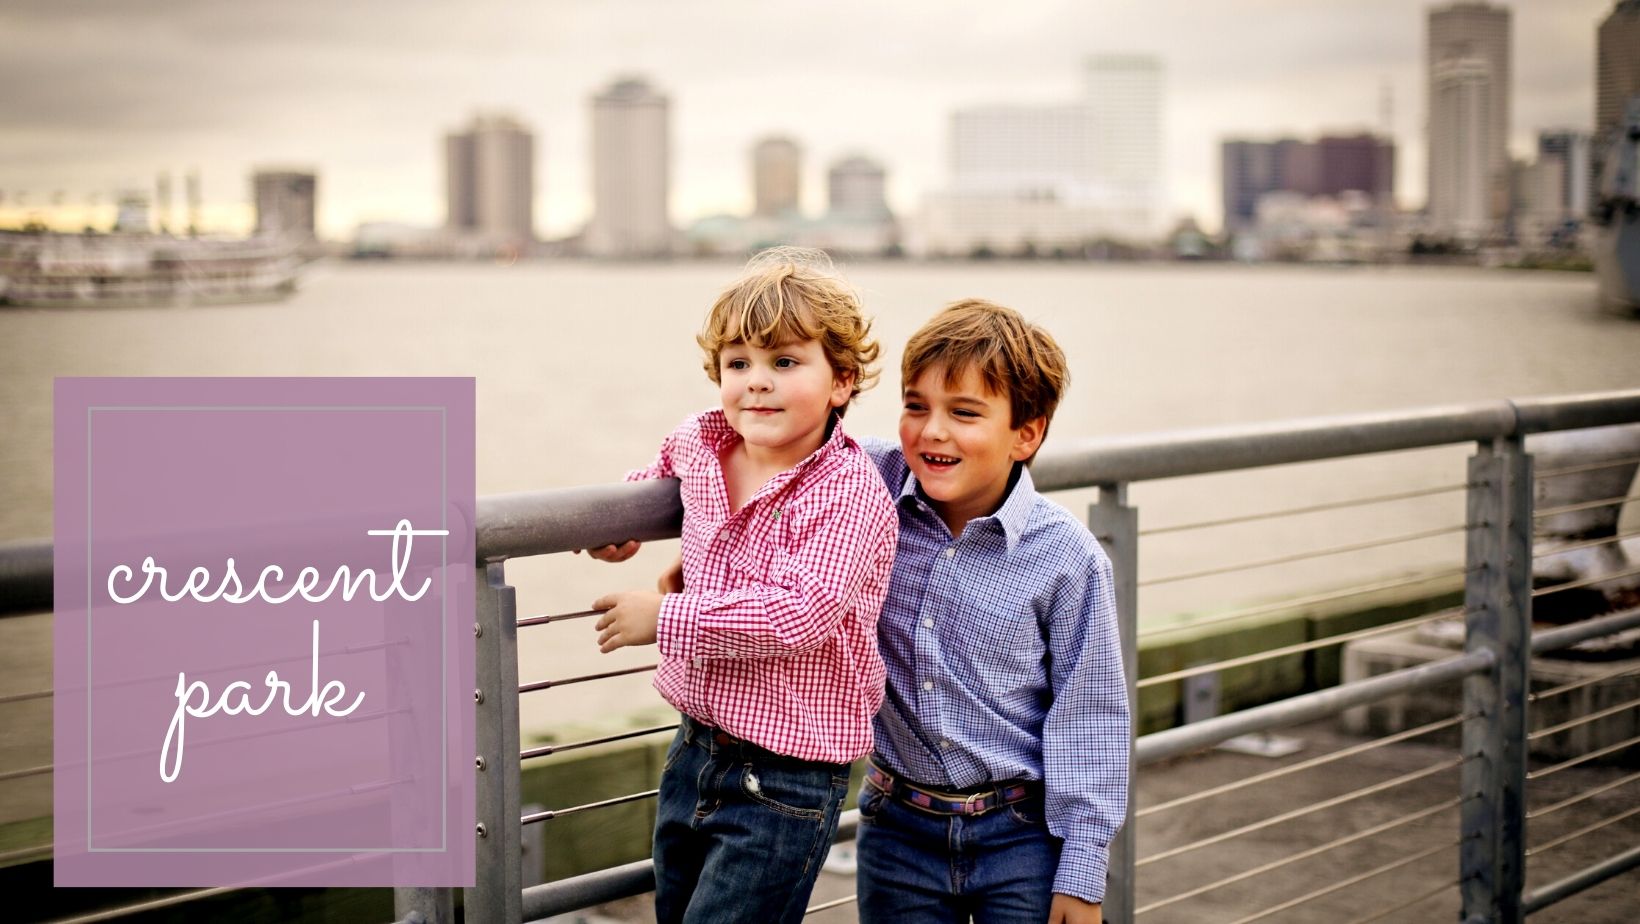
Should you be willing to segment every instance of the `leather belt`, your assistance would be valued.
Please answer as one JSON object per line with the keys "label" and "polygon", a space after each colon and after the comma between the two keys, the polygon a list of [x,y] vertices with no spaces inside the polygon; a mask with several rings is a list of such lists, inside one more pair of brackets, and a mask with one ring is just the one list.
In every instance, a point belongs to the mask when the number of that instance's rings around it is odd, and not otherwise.
{"label": "leather belt", "polygon": [[991,784],[980,790],[968,793],[943,792],[925,787],[897,778],[885,771],[872,760],[868,760],[865,775],[868,782],[882,792],[912,807],[931,814],[969,816],[981,815],[996,808],[1019,802],[1040,794],[1040,784],[1033,781],[1017,780]]}

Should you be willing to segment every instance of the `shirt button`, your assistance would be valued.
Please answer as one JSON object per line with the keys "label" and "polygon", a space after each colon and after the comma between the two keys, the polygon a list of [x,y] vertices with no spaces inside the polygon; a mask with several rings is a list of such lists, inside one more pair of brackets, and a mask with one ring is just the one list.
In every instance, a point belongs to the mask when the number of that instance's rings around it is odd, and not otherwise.
{"label": "shirt button", "polygon": [[944,556],[948,559],[954,557],[956,551],[954,547],[947,547],[944,551]]}
{"label": "shirt button", "polygon": [[931,618],[926,618],[922,621],[925,628],[934,628],[934,620]]}
{"label": "shirt button", "polygon": [[932,681],[924,681],[922,686],[925,691],[929,691],[933,689],[934,685]]}
{"label": "shirt button", "polygon": [[950,747],[950,742],[945,739],[941,739],[939,743],[940,748],[945,749]]}

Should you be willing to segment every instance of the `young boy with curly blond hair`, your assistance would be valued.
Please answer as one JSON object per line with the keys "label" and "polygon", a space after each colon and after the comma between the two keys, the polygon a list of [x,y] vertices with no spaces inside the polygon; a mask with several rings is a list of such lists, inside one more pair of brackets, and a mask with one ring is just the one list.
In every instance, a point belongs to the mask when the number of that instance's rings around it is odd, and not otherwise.
{"label": "young boy with curly blond hair", "polygon": [[[683,715],[662,772],[654,846],[658,922],[799,922],[835,832],[852,762],[872,749],[872,719],[882,701],[884,674],[875,635],[894,555],[897,525],[893,503],[874,464],[840,425],[847,406],[876,377],[869,367],[879,352],[857,298],[819,253],[779,250],[760,255],[717,299],[698,338],[708,377],[719,386],[721,406],[687,418],[663,443],[656,461],[627,479],[679,478],[683,505],[682,586],[678,592],[627,591],[596,600],[600,650],[657,643],[662,658],[653,684]],[[592,551],[601,560],[623,561],[638,547],[632,542]]]}
{"label": "young boy with curly blond hair", "polygon": [[911,336],[903,358],[899,445],[878,439],[865,442],[898,505],[899,542],[878,635],[888,674],[886,701],[876,720],[876,742],[860,797],[859,906],[862,924],[953,924],[968,921],[1032,924],[1097,924],[1102,915],[1109,846],[1125,815],[1130,726],[1109,559],[1079,520],[1035,491],[1028,467],[1043,440],[1068,379],[1065,355],[1049,334],[1011,309],[976,299],[950,305]]}

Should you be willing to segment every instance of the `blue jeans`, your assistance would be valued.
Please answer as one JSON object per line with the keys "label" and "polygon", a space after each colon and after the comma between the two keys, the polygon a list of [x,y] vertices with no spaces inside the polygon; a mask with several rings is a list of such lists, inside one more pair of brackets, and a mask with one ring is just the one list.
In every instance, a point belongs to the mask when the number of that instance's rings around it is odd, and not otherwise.
{"label": "blue jeans", "polygon": [[849,779],[849,765],[812,762],[779,755],[739,741],[720,741],[712,730],[685,717],[667,755],[660,786],[654,846],[657,924],[692,924],[801,922],[819,870],[834,838]]}
{"label": "blue jeans", "polygon": [[971,919],[978,924],[1042,924],[1047,921],[1062,842],[1047,831],[1040,795],[974,816],[933,815],[884,794],[868,781],[861,789],[858,843],[858,885],[859,919],[864,924],[960,924]]}

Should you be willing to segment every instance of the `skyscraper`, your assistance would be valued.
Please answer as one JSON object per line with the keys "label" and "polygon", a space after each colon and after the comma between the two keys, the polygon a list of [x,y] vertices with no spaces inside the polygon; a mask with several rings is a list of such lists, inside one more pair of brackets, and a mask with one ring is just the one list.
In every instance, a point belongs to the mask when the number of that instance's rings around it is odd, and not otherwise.
{"label": "skyscraper", "polygon": [[1309,196],[1336,196],[1349,191],[1365,192],[1376,204],[1389,206],[1393,197],[1395,144],[1388,138],[1363,133],[1354,135],[1325,135],[1313,142],[1289,138],[1266,142],[1232,138],[1221,143],[1221,171],[1225,229],[1233,232],[1253,224],[1259,197],[1270,192],[1286,192]]}
{"label": "skyscraper", "polygon": [[1158,57],[1138,54],[1103,54],[1090,57],[1085,63],[1085,102],[1091,111],[1092,127],[1091,147],[1092,177],[1106,208],[1115,211],[1116,225],[1134,237],[1161,230],[1164,214],[1162,115],[1163,101],[1163,67]]}
{"label": "skyscraper", "polygon": [[1135,241],[1152,240],[1162,231],[1161,63],[1147,55],[1099,55],[1086,60],[1082,98],[1048,104],[1013,104],[963,108],[951,120],[951,186],[927,198],[921,239],[914,241],[913,251],[938,253],[1071,251],[1105,237]]}
{"label": "skyscraper", "polygon": [[1230,138],[1221,143],[1221,174],[1222,224],[1225,231],[1234,232],[1253,224],[1257,203],[1260,196],[1281,188],[1277,180],[1276,148],[1274,143]]}
{"label": "skyscraper", "polygon": [[1318,194],[1333,196],[1352,190],[1367,193],[1376,204],[1388,205],[1393,194],[1395,146],[1392,140],[1367,133],[1350,135],[1324,135],[1315,143],[1318,165]]}
{"label": "skyscraper", "polygon": [[516,245],[533,241],[534,157],[534,137],[523,124],[505,115],[476,115],[468,129],[448,134],[445,140],[447,207],[447,227],[455,231],[474,233]]}
{"label": "skyscraper", "polygon": [[878,221],[890,217],[885,192],[886,171],[882,165],[864,156],[854,155],[838,161],[828,170],[828,189],[829,213],[838,218]]}
{"label": "skyscraper", "polygon": [[1057,198],[1063,200],[1090,197],[1096,176],[1094,118],[1090,107],[1074,103],[1043,105],[997,105],[959,109],[951,119],[951,169],[955,188],[962,192]]}
{"label": "skyscraper", "polygon": [[1589,209],[1591,139],[1589,133],[1573,130],[1540,131],[1538,143],[1538,160],[1539,164],[1558,163],[1560,186],[1555,192],[1554,199],[1563,217],[1582,217]]}
{"label": "skyscraper", "polygon": [[1640,0],[1620,0],[1597,30],[1595,130],[1591,149],[1591,190],[1597,187],[1607,148],[1631,98],[1640,95]]}
{"label": "skyscraper", "polygon": [[752,155],[754,198],[754,214],[763,217],[777,217],[797,215],[800,211],[801,167],[801,149],[794,140],[784,137],[769,137],[761,140],[754,146]]}
{"label": "skyscraper", "polygon": [[639,77],[620,78],[592,98],[592,169],[594,214],[584,233],[583,246],[589,255],[631,257],[666,255],[671,252],[673,231],[669,216],[669,99]]}
{"label": "skyscraper", "polygon": [[1427,24],[1426,73],[1429,148],[1428,161],[1429,215],[1436,225],[1448,230],[1481,233],[1508,213],[1509,161],[1507,149],[1512,95],[1510,42],[1511,16],[1509,9],[1483,2],[1458,2],[1429,9]]}
{"label": "skyscraper", "polygon": [[[1429,217],[1439,229],[1467,236],[1482,236],[1492,229],[1500,216],[1493,211],[1494,197],[1492,98],[1492,67],[1481,58],[1444,59],[1434,68],[1431,95],[1431,121]],[[1508,179],[1506,160],[1504,182]]]}
{"label": "skyscraper", "polygon": [[[256,216],[256,234],[282,235],[312,240],[316,234],[316,173],[306,170],[282,169],[258,169],[252,175],[252,190]],[[167,181],[162,197],[164,212],[169,212],[169,185]]]}

